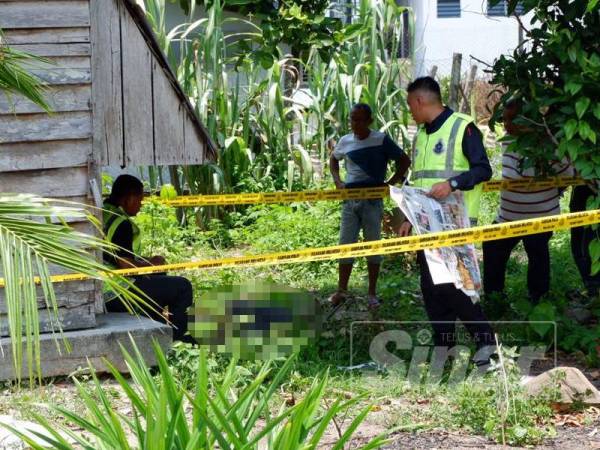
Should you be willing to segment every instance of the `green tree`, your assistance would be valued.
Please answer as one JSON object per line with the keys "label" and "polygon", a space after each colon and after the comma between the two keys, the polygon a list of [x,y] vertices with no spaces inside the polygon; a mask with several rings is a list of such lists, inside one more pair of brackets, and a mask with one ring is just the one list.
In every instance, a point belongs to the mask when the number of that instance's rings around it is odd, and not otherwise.
{"label": "green tree", "polygon": [[[255,43],[259,48],[253,48],[251,53],[246,41],[240,41],[240,54],[248,54],[265,68],[270,68],[280,56],[280,44],[289,44],[292,57],[306,61],[311,50],[318,50],[321,58],[327,61],[331,58],[334,51],[343,43],[345,37],[341,32],[344,24],[337,18],[326,17],[326,10],[331,2],[327,0],[282,0],[278,2],[266,0],[224,0],[220,2],[226,10],[237,12],[260,23],[261,33]],[[193,0],[177,0],[185,12],[189,15]],[[208,9],[213,6],[214,0],[196,0],[196,4],[203,4]]]}
{"label": "green tree", "polygon": [[[503,56],[494,63],[492,82],[503,86],[506,90],[499,104],[510,97],[520,98],[523,104],[521,114],[515,122],[528,127],[530,131],[518,137],[509,148],[526,156],[527,166],[534,166],[551,175],[551,162],[557,159],[568,158],[583,179],[600,180],[600,104],[598,100],[600,96],[600,0],[509,0],[509,12],[514,14],[519,3],[523,8],[523,14],[530,12],[534,15],[528,28],[522,25],[526,34],[526,40],[508,57]],[[600,242],[595,241],[589,246],[593,261],[592,272],[597,273],[600,269]],[[600,196],[595,196],[587,208],[600,208]],[[491,120],[491,125],[499,119],[501,111],[498,107]]]}
{"label": "green tree", "polygon": [[[530,24],[523,24],[526,39],[510,56],[502,56],[495,63],[491,71],[493,75],[492,83],[502,85],[506,90],[499,104],[511,97],[521,98],[523,106],[517,122],[528,127],[532,131],[518,137],[512,148],[526,156],[529,164],[549,171],[550,161],[567,157],[573,164],[581,176],[587,179],[600,179],[600,140],[597,135],[600,125],[600,103],[596,102],[600,95],[600,11],[599,0],[509,0],[509,13],[514,14],[518,4],[523,8],[522,16],[529,12],[534,14]],[[501,112],[499,107],[491,119],[491,125],[499,119]],[[600,199],[596,199],[595,207],[600,206]]]}

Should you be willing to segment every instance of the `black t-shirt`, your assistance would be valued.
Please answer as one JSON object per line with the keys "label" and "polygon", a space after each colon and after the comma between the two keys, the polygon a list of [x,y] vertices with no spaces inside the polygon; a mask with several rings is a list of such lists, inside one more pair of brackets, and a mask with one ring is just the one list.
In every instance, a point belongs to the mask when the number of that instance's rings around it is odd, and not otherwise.
{"label": "black t-shirt", "polygon": [[[117,227],[112,237],[111,242],[121,248],[115,251],[116,255],[120,257],[131,257],[133,250],[133,228],[129,220],[123,220]],[[116,265],[116,258],[111,254],[104,252],[103,257],[104,261],[109,264]],[[119,218],[115,215],[112,215],[110,219],[104,225],[104,232],[107,233],[113,221]]]}

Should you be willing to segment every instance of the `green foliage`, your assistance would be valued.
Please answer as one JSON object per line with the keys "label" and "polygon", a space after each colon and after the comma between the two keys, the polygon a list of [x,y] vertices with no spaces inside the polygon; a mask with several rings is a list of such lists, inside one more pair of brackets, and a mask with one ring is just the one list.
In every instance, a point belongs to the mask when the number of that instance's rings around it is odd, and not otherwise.
{"label": "green foliage", "polygon": [[49,64],[48,60],[32,54],[13,49],[6,45],[3,36],[1,28],[0,31],[0,91],[11,100],[11,95],[22,95],[41,108],[46,112],[50,112],[50,108],[45,98],[45,85],[41,80],[30,72],[33,68]]}
{"label": "green foliage", "polygon": [[[311,185],[314,179],[313,160],[319,160],[322,168],[326,163],[332,143],[348,131],[349,110],[356,101],[367,101],[376,113],[375,126],[388,132],[395,139],[404,144],[409,116],[401,83],[409,74],[407,62],[397,57],[404,30],[403,14],[408,10],[392,1],[362,0],[356,24],[326,32],[328,37],[305,31],[327,23],[329,19],[315,18],[323,8],[322,1],[283,2],[277,13],[281,29],[291,33],[302,33],[302,40],[295,40],[302,55],[285,55],[280,47],[264,52],[265,42],[279,40],[276,28],[268,21],[258,24],[249,20],[224,18],[224,5],[216,0],[207,7],[207,17],[195,20],[190,11],[190,21],[171,30],[165,30],[164,0],[145,0],[147,14],[184,90],[188,95],[219,149],[218,160],[213,164],[182,168],[183,180],[192,193],[242,192],[301,189]],[[200,208],[198,217],[207,222],[218,213],[213,208]],[[225,31],[234,22],[244,29],[238,33],[228,35]],[[330,41],[336,41],[335,51],[323,51]],[[179,59],[175,58],[175,47],[179,50]]]}
{"label": "green foliage", "polygon": [[451,401],[454,406],[453,418],[458,425],[487,436],[505,445],[529,445],[538,443],[544,438],[555,435],[555,431],[550,423],[553,413],[551,404],[557,397],[557,389],[547,389],[541,396],[529,397],[519,383],[520,374],[514,358],[518,356],[512,349],[501,349],[503,356],[502,363],[498,363],[492,372],[479,379],[470,380],[461,384],[450,392]]}
{"label": "green foliage", "polygon": [[[251,242],[254,253],[276,252],[337,245],[339,233],[340,208],[338,204],[326,202],[320,202],[313,205],[302,204],[286,205],[277,205],[255,208],[248,214],[246,225],[240,227],[234,232],[235,242],[239,245],[243,243]],[[318,279],[328,278],[338,270],[336,261],[307,263],[291,266],[283,266],[280,270],[287,272],[290,277],[287,281],[301,281],[304,288],[314,286]],[[245,222],[237,222],[241,225]]]}
{"label": "green foliage", "polygon": [[[290,357],[277,372],[272,372],[272,363],[265,363],[254,378],[241,380],[235,361],[231,362],[220,380],[215,379],[204,351],[199,352],[194,386],[191,393],[182,388],[159,346],[155,342],[153,349],[158,365],[158,375],[154,377],[137,347],[132,340],[133,354],[121,347],[131,374],[131,381],[122,376],[110,362],[106,361],[106,365],[131,403],[133,419],[113,409],[110,396],[90,366],[93,383],[91,389],[76,380],[79,395],[86,408],[86,415],[81,415],[59,405],[53,405],[52,409],[64,420],[63,424],[55,425],[37,413],[32,414],[47,433],[37,435],[52,446],[66,450],[77,448],[110,449],[216,449],[317,449],[327,428],[335,418],[357,404],[364,396],[345,401],[337,400],[325,409],[321,406],[329,378],[327,370],[315,378],[301,400],[288,407],[284,402],[275,412],[270,407],[280,386],[289,374],[294,360]],[[361,410],[340,437],[334,448],[342,449],[371,409],[367,406]],[[359,448],[366,449],[378,448],[386,442],[382,435]],[[16,430],[10,429],[35,450],[45,448]],[[76,443],[71,445],[59,432],[67,433]],[[72,432],[65,424],[79,428],[83,432]]]}
{"label": "green foliage", "polygon": [[[33,385],[34,375],[41,376],[40,353],[40,322],[38,304],[40,298],[50,313],[52,331],[62,333],[62,329],[58,320],[58,305],[53,285],[50,279],[50,266],[54,265],[103,281],[130,307],[134,303],[146,304],[147,298],[141,298],[138,291],[128,292],[133,284],[119,276],[109,276],[105,266],[95,258],[94,251],[113,252],[115,247],[101,239],[78,232],[68,225],[65,218],[78,219],[99,227],[97,221],[82,205],[50,200],[27,194],[12,195],[4,194],[0,199],[0,269],[7,311],[12,357],[16,380],[21,381],[23,362],[27,362],[29,380]],[[70,349],[68,342],[63,340],[65,348]]]}
{"label": "green foliage", "polygon": [[[223,0],[221,4],[225,10],[234,11],[244,16],[250,16],[261,23],[262,35],[256,42],[258,46],[249,56],[259,65],[268,68],[276,61],[280,46],[284,44],[290,45],[293,57],[305,60],[310,49],[317,48],[324,59],[329,60],[332,55],[342,43],[339,33],[343,26],[342,22],[338,19],[326,16],[326,10],[329,4],[329,0],[281,0],[275,7],[275,2],[260,0]],[[191,12],[193,0],[180,0],[179,4],[187,15]],[[196,4],[211,8],[217,3],[213,0],[196,0]]]}
{"label": "green foliage", "polygon": [[[502,100],[514,96],[523,100],[522,113],[516,121],[529,128],[529,132],[518,137],[510,149],[522,153],[543,170],[550,171],[551,160],[569,158],[582,177],[592,179],[600,178],[600,147],[595,130],[600,129],[600,110],[595,102],[600,92],[600,54],[598,50],[598,33],[600,18],[598,2],[586,0],[528,0],[520,2],[511,0],[509,9],[513,10],[519,2],[525,10],[533,12],[532,28],[526,32],[526,42],[509,57],[502,56],[494,63],[492,82],[504,86],[507,91]],[[501,112],[497,110],[491,122],[498,120]]]}

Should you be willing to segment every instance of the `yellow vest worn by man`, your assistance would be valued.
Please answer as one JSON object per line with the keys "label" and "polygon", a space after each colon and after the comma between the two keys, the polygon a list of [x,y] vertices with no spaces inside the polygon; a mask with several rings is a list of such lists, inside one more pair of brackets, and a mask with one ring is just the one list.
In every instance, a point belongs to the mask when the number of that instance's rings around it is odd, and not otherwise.
{"label": "yellow vest worn by man", "polygon": [[[419,128],[414,142],[413,155],[413,162],[412,185],[421,188],[429,188],[438,182],[447,180],[469,170],[469,163],[462,150],[462,142],[466,127],[474,121],[469,115],[453,112],[437,131],[428,135],[423,124]],[[463,192],[469,217],[474,221],[478,218],[480,199],[483,185],[478,184],[471,190]]]}

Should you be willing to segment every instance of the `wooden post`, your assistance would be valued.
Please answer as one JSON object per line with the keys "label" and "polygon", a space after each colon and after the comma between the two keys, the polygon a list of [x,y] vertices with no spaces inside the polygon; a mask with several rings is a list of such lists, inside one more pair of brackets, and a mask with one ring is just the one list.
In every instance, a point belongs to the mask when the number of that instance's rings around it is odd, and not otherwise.
{"label": "wooden post", "polygon": [[474,84],[477,71],[478,67],[476,65],[472,65],[470,71],[466,87],[463,98],[462,97],[460,111],[464,113],[468,113],[470,109],[470,102]]}
{"label": "wooden post", "polygon": [[435,79],[435,78],[437,74],[438,67],[437,65],[433,65],[430,70],[429,76]]}
{"label": "wooden post", "polygon": [[456,111],[458,111],[459,101],[461,70],[462,54],[458,53],[453,53],[453,60],[451,76],[449,97],[448,104],[449,107]]}

